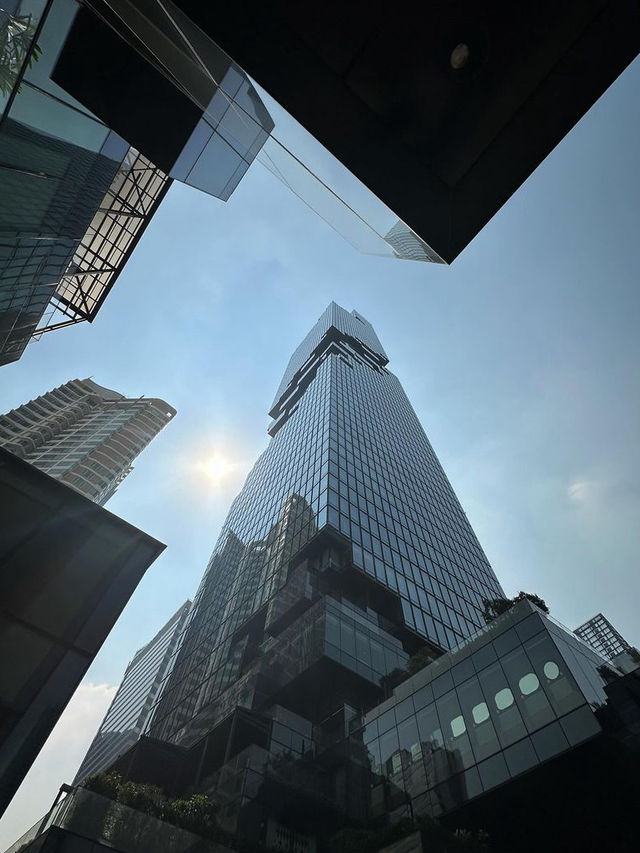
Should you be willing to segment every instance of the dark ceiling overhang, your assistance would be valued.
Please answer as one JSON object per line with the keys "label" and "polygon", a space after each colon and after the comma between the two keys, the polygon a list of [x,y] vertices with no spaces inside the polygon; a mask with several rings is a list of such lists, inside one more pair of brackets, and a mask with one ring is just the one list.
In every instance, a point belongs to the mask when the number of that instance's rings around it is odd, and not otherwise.
{"label": "dark ceiling overhang", "polygon": [[404,3],[396,8],[386,2],[327,0],[320,4],[292,3],[281,0],[211,4],[191,0],[176,0],[176,4],[249,74],[448,263],[459,254],[640,51],[640,5],[635,0],[541,0],[527,3],[438,0]]}

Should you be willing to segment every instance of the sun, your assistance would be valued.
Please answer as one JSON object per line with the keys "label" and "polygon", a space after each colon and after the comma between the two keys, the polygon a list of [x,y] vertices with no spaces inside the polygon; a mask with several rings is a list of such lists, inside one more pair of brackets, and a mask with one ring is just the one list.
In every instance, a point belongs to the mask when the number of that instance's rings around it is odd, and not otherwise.
{"label": "sun", "polygon": [[217,452],[205,459],[198,466],[204,475],[216,484],[218,484],[234,469],[235,465],[228,460],[223,454]]}

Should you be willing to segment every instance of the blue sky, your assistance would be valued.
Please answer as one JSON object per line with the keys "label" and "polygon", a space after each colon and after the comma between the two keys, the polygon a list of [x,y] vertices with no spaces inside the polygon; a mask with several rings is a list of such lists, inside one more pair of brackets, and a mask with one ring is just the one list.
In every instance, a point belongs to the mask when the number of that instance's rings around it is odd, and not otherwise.
{"label": "blue sky", "polygon": [[[634,63],[449,268],[360,255],[256,163],[226,205],[180,184],[173,186],[93,325],[85,324],[42,337],[17,363],[0,369],[0,410],[5,411],[72,378],[88,376],[127,395],[161,396],[179,410],[176,418],[135,463],[135,468],[107,508],[167,543],[168,548],[148,572],[93,665],[60,731],[74,732],[75,749],[62,750],[54,734],[37,769],[39,792],[19,795],[3,822],[7,842],[47,808],[60,783],[69,779],[129,658],[196,588],[231,501],[255,457],[266,445],[267,410],[290,354],[331,299],[371,320],[486,552],[506,591],[533,590],[546,600],[557,619],[572,627],[601,610],[634,644],[640,644],[637,622],[640,486],[638,366],[640,362],[640,253],[638,235],[640,123],[640,62]],[[216,452],[235,465],[220,483],[211,482],[198,466]],[[77,711],[92,701],[93,713]]]}

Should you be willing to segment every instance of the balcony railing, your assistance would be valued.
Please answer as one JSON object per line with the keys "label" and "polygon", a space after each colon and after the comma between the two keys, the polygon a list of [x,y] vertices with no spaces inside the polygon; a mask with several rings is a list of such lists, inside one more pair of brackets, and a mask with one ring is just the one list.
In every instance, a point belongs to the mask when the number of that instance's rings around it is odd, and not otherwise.
{"label": "balcony railing", "polygon": [[18,853],[26,850],[30,843],[54,827],[103,845],[121,853],[218,853],[231,853],[229,848],[217,842],[209,840],[92,792],[81,787],[70,790],[64,798],[56,802],[48,814],[37,823],[5,852]]}

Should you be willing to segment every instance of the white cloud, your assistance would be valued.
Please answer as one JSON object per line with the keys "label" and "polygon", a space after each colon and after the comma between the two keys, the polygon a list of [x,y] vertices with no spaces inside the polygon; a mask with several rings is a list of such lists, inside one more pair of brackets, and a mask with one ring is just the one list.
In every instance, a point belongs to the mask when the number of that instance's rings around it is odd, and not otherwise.
{"label": "white cloud", "polygon": [[567,489],[567,494],[569,499],[577,503],[587,503],[595,498],[597,489],[597,485],[595,482],[586,480],[582,481],[576,481],[570,484]]}
{"label": "white cloud", "polygon": [[71,782],[118,688],[104,684],[95,684],[88,682],[79,686],[16,794],[0,822],[0,850],[4,850],[15,841],[41,817],[46,813],[55,798],[61,784]]}

